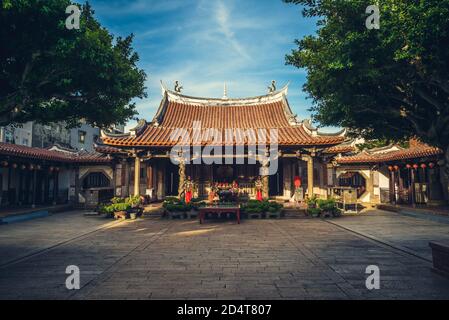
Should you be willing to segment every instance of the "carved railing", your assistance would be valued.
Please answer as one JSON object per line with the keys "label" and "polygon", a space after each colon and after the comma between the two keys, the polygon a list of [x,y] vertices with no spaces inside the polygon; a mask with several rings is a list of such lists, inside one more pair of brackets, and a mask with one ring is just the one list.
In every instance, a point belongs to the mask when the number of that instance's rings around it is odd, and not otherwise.
{"label": "carved railing", "polygon": [[[239,195],[241,196],[245,196],[252,197],[256,195],[254,183],[239,183]],[[196,188],[197,196],[201,198],[207,198],[208,195],[210,191],[211,184],[210,182],[207,182],[203,183],[197,183]]]}

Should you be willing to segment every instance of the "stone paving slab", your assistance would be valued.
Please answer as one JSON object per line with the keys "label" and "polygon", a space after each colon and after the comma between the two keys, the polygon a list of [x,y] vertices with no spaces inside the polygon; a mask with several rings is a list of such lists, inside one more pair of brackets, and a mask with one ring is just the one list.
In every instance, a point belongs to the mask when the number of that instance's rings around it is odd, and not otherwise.
{"label": "stone paving slab", "polygon": [[332,222],[365,235],[374,237],[385,241],[391,244],[414,253],[430,261],[432,260],[431,250],[429,246],[430,241],[449,241],[449,217],[438,216],[439,221],[433,220],[428,217],[418,214],[411,216],[393,212],[378,210],[370,210],[358,216],[348,216],[332,220]]}
{"label": "stone paving slab", "polygon": [[[355,234],[319,219],[244,220],[240,226],[231,221],[199,225],[197,221],[141,219],[122,223],[113,227],[100,230],[27,259],[0,269],[0,299],[7,299],[348,299],[449,299],[449,280],[430,271],[430,263],[400,251]],[[72,264],[79,266],[81,273],[81,290],[70,291],[65,288],[65,267]],[[381,274],[381,289],[370,291],[365,288],[366,266],[373,264],[379,266]]]}
{"label": "stone paving slab", "polygon": [[108,220],[101,217],[87,217],[83,215],[84,211],[78,210],[55,214],[47,217],[34,220],[25,221],[18,223],[0,225],[0,266],[17,259],[61,243],[83,234],[91,232],[101,227],[106,227],[111,224],[111,220]]}

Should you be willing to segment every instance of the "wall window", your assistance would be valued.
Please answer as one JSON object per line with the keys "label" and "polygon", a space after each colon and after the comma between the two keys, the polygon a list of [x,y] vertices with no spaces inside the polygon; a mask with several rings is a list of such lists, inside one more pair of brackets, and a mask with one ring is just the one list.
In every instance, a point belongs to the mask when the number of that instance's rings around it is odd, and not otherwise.
{"label": "wall window", "polygon": [[86,137],[86,132],[81,130],[79,130],[78,133],[79,139],[79,143],[83,143],[84,145]]}
{"label": "wall window", "polygon": [[95,172],[88,174],[88,176],[84,178],[83,183],[83,189],[94,188],[109,187],[110,182],[108,178],[101,172]]}

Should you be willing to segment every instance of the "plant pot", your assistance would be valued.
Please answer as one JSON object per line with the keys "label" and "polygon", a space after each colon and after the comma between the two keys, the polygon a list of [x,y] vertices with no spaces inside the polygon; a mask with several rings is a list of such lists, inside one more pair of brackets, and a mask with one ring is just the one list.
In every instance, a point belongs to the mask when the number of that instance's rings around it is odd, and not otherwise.
{"label": "plant pot", "polygon": [[196,210],[193,209],[187,212],[187,216],[189,219],[198,217],[199,212]]}
{"label": "plant pot", "polygon": [[118,212],[114,212],[114,218],[117,219],[126,219],[127,217],[127,212],[125,211],[116,211]]}
{"label": "plant pot", "polygon": [[185,212],[181,211],[169,211],[168,214],[170,218],[170,219],[179,218],[184,218],[184,216]]}
{"label": "plant pot", "polygon": [[265,213],[266,217],[269,218],[280,218],[281,216],[281,211],[271,212],[269,211]]}

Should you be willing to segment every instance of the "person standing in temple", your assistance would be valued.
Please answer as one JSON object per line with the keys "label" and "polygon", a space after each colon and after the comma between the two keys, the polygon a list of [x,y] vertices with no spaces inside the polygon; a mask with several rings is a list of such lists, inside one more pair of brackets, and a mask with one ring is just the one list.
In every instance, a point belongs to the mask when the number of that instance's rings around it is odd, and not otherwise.
{"label": "person standing in temple", "polygon": [[295,186],[294,196],[295,204],[298,205],[304,201],[304,196],[303,189],[301,185],[302,184],[301,179],[299,176],[295,176],[294,179],[294,188]]}
{"label": "person standing in temple", "polygon": [[193,195],[193,188],[194,186],[190,176],[188,176],[184,184],[185,202],[186,204],[190,203],[191,200]]}
{"label": "person standing in temple", "polygon": [[255,183],[256,193],[256,200],[261,201],[263,200],[262,190],[263,188],[263,183],[261,178],[260,176],[256,179]]}

